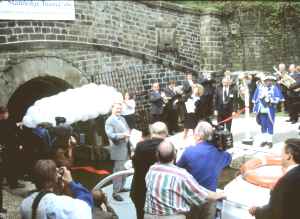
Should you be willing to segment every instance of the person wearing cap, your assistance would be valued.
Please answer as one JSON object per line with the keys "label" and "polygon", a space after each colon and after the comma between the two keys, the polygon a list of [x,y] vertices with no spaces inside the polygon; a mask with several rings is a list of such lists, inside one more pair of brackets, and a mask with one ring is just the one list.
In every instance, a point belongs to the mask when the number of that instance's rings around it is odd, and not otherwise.
{"label": "person wearing cap", "polygon": [[273,75],[266,75],[263,79],[263,83],[260,85],[258,85],[253,96],[252,101],[254,105],[253,112],[256,113],[256,119],[258,123],[261,127],[262,137],[262,141],[261,146],[267,145],[272,148],[272,138],[274,130],[273,130],[275,119],[276,107],[279,102],[284,101],[284,98],[280,89],[279,86],[274,83],[276,79]]}

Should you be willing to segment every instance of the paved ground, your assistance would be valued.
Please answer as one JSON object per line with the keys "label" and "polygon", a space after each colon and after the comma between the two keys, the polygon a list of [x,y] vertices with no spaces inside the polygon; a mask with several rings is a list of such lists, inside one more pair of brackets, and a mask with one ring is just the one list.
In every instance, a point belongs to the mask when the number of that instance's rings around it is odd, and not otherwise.
{"label": "paved ground", "polygon": [[[232,131],[234,136],[234,148],[228,150],[232,153],[233,161],[231,167],[238,169],[242,163],[249,159],[253,157],[257,157],[263,154],[271,154],[280,155],[282,150],[283,144],[284,141],[289,138],[299,138],[299,132],[298,127],[300,124],[292,124],[285,121],[289,118],[285,116],[279,116],[281,117],[276,117],[274,129],[273,144],[274,144],[272,148],[266,147],[259,147],[262,141],[262,137],[260,131],[260,126],[256,122],[254,117],[252,117],[246,122],[244,118],[235,119],[232,127]],[[243,144],[243,140],[244,140],[246,136],[245,132],[249,133],[253,140],[253,145],[247,145]]]}
{"label": "paved ground", "polygon": [[[247,121],[242,117],[238,118],[233,121],[232,128],[232,132],[234,136],[234,147],[240,152],[240,150],[249,151],[248,149],[256,151],[259,150],[261,151],[279,153],[281,148],[282,143],[285,139],[293,137],[299,137],[298,130],[299,123],[297,124],[291,124],[285,121],[287,117],[282,116],[276,118],[275,125],[274,143],[275,143],[274,147],[270,150],[267,148],[263,148],[259,147],[260,141],[260,127],[256,124],[254,116]],[[21,190],[11,190],[6,187],[4,189],[4,207],[8,209],[8,214],[5,216],[2,215],[3,218],[8,219],[19,219],[20,217],[18,213],[20,204],[22,200],[30,190],[34,188],[32,184],[26,182],[26,188]],[[254,144],[251,146],[242,145],[242,141],[245,137],[245,132],[248,131],[254,140]]]}
{"label": "paved ground", "polygon": [[11,190],[6,186],[4,186],[3,197],[4,195],[4,209],[5,207],[8,211],[8,213],[4,216],[5,215],[0,215],[5,219],[18,219],[22,218],[19,215],[19,208],[20,204],[23,199],[23,198],[27,196],[28,192],[34,189],[34,185],[28,182],[22,182],[21,180],[21,183],[23,183],[27,186],[23,189],[19,189]]}

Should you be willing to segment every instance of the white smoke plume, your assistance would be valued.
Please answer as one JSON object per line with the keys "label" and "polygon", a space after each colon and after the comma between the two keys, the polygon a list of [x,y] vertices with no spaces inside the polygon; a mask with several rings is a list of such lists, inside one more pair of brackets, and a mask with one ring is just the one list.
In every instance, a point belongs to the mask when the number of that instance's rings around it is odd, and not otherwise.
{"label": "white smoke plume", "polygon": [[32,128],[36,127],[39,123],[46,122],[50,123],[55,126],[55,117],[59,116],[66,118],[66,123],[69,124],[80,121],[86,121],[90,119],[96,118],[97,116],[106,114],[110,112],[112,106],[115,101],[122,101],[122,94],[112,87],[105,85],[98,85],[91,83],[78,88],[73,89],[69,89],[63,92],[61,92],[53,96],[47,97],[41,99],[36,101],[31,107],[29,107],[23,119],[23,124],[28,127]]}

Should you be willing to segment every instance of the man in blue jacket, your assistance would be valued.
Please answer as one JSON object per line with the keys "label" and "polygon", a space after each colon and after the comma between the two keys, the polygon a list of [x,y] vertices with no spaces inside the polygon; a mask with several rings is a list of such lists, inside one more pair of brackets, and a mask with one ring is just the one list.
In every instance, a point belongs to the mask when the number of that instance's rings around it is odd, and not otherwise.
{"label": "man in blue jacket", "polygon": [[[219,149],[214,145],[208,142],[212,138],[213,132],[213,128],[208,122],[200,121],[194,131],[194,135],[197,141],[196,145],[188,147],[183,153],[181,157],[177,163],[178,166],[183,168],[187,170],[196,180],[199,184],[209,190],[216,191],[219,177],[222,171],[225,167],[229,165],[232,159],[231,155],[227,152]],[[207,204],[206,209],[208,209],[205,218],[214,218],[215,212],[215,205],[211,205]]]}

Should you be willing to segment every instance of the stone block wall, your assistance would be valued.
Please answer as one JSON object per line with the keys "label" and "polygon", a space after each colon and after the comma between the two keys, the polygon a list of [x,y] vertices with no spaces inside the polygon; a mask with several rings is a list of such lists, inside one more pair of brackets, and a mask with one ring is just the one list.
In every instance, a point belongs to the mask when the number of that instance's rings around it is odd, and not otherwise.
{"label": "stone block wall", "polygon": [[[63,60],[78,70],[84,79],[91,82],[104,83],[117,87],[121,91],[128,90],[137,94],[138,104],[138,109],[146,114],[149,106],[147,94],[153,82],[159,81],[163,88],[169,79],[176,79],[180,85],[186,72],[190,71],[197,75],[203,72],[217,73],[222,71],[226,65],[231,70],[271,70],[272,66],[280,62],[300,64],[299,19],[290,11],[286,12],[282,20],[280,15],[272,19],[267,19],[269,12],[259,8],[244,10],[235,10],[229,15],[221,11],[217,13],[200,13],[168,2],[152,1],[75,1],[76,21],[19,21],[0,20],[0,96],[9,96],[13,94],[7,92],[11,82],[8,73],[10,69],[26,60],[38,57],[53,57]],[[158,51],[160,27],[169,26],[175,31],[174,37],[169,43],[174,46],[173,51]],[[6,104],[3,98],[0,98],[0,104]],[[68,81],[71,85],[73,81]]]}
{"label": "stone block wall", "polygon": [[272,66],[276,66],[282,62],[288,64],[294,63],[300,65],[300,53],[299,40],[296,39],[300,32],[299,12],[297,12],[299,6],[290,4],[290,6],[282,7],[280,3],[266,2],[246,8],[235,8],[223,22],[224,52],[224,63],[229,65],[231,69],[242,70],[262,70],[270,72],[273,72]]}

